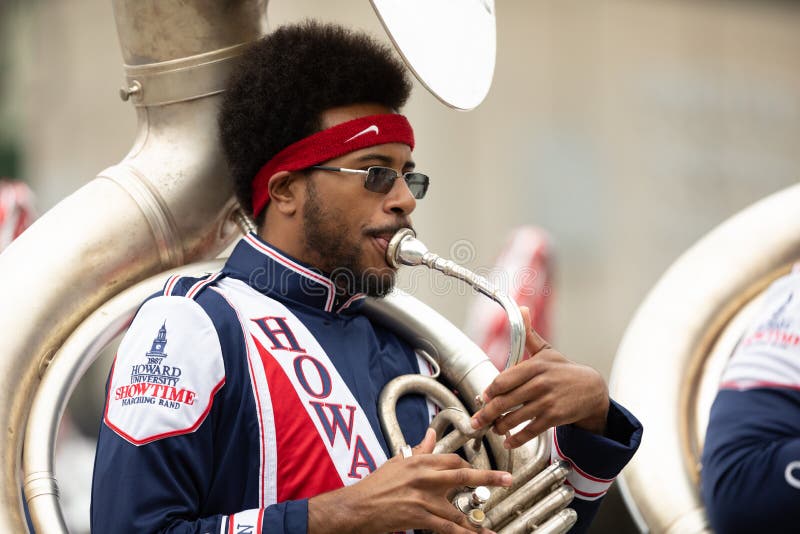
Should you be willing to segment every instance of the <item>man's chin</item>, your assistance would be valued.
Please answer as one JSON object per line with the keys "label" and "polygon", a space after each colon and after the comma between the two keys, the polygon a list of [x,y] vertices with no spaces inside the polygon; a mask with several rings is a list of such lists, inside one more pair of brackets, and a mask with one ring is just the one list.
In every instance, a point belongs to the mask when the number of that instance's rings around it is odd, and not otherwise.
{"label": "man's chin", "polygon": [[396,271],[388,267],[383,269],[367,271],[362,276],[360,281],[361,291],[369,296],[378,298],[383,297],[390,293],[395,286],[396,278]]}
{"label": "man's chin", "polygon": [[394,287],[396,278],[396,270],[387,266],[379,268],[356,269],[342,268],[338,268],[331,273],[331,278],[340,291],[350,295],[362,293],[372,297],[382,297],[391,292]]}

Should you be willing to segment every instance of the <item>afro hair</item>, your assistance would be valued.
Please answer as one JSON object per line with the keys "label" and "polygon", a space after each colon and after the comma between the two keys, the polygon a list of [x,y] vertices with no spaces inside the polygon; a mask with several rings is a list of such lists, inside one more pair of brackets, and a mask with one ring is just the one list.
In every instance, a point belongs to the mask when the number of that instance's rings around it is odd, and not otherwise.
{"label": "afro hair", "polygon": [[[363,33],[357,33],[336,25],[308,21],[298,24],[283,26],[252,45],[244,55],[228,85],[219,115],[219,126],[221,142],[239,201],[244,209],[252,215],[252,180],[260,168],[283,148],[320,130],[322,112],[331,108],[359,103],[375,103],[399,111],[410,96],[411,84],[404,64],[395,57],[392,49]],[[260,227],[264,217],[265,209],[256,222]]]}

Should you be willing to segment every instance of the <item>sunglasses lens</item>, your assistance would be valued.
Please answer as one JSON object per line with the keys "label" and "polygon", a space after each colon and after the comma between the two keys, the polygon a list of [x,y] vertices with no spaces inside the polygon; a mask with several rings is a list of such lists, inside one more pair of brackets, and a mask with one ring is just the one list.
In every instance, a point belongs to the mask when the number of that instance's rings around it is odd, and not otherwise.
{"label": "sunglasses lens", "polygon": [[[388,193],[392,188],[395,180],[399,175],[394,169],[387,167],[374,166],[369,168],[365,183],[365,187],[371,191],[384,194]],[[429,184],[429,177],[425,174],[414,172],[409,172],[403,176],[414,198],[419,199],[423,198],[427,191]]]}
{"label": "sunglasses lens", "polygon": [[422,199],[426,194],[429,184],[429,177],[421,173],[411,172],[404,175],[405,179],[410,191],[416,199]]}
{"label": "sunglasses lens", "polygon": [[386,194],[392,189],[392,186],[398,174],[393,168],[375,166],[368,169],[368,173],[365,182],[365,187],[369,190],[374,192]]}

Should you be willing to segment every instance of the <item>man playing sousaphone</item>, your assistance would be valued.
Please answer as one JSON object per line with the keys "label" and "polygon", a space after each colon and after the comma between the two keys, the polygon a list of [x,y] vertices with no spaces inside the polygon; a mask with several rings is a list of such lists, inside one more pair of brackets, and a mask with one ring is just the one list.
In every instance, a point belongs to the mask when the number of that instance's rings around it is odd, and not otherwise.
{"label": "man playing sousaphone", "polygon": [[[105,414],[99,438],[92,495],[92,529],[96,532],[332,532],[383,532],[418,529],[457,533],[480,531],[447,499],[452,490],[468,486],[509,486],[510,474],[473,468],[456,454],[432,455],[436,434],[426,430],[432,410],[423,397],[405,396],[398,402],[398,418],[404,434],[417,447],[391,459],[377,417],[377,398],[384,385],[398,375],[420,373],[420,363],[413,349],[392,332],[372,322],[359,311],[365,295],[380,297],[391,291],[396,273],[385,260],[387,243],[396,230],[411,226],[410,215],[429,188],[429,178],[416,170],[411,155],[415,140],[408,120],[397,113],[411,93],[406,71],[388,49],[364,35],[333,26],[308,23],[280,28],[250,48],[231,82],[220,115],[221,138],[241,204],[249,208],[258,228],[239,242],[222,271],[203,278],[169,277],[162,290],[143,303],[121,345],[109,381]],[[568,360],[529,329],[526,347],[533,357],[500,374],[483,395],[487,405],[473,417],[473,427],[492,426],[501,435],[527,421],[531,422],[505,443],[514,448],[556,425],[554,455],[574,465],[567,482],[574,487],[579,521],[574,530],[585,531],[609,485],[637,448],[642,427],[630,413],[609,399],[604,379],[595,370]]]}

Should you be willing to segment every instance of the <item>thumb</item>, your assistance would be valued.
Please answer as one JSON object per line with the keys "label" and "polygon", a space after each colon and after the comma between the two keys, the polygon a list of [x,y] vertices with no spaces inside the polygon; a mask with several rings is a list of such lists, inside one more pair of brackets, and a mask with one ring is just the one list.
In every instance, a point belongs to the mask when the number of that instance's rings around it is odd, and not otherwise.
{"label": "thumb", "polygon": [[526,330],[529,330],[531,327],[531,315],[530,308],[526,306],[518,306],[521,313]]}
{"label": "thumb", "polygon": [[526,334],[525,347],[529,355],[532,356],[539,352],[542,349],[550,347],[549,343],[545,340],[532,328],[531,319],[531,314],[530,309],[524,306],[520,306],[520,311],[522,315],[526,330]]}
{"label": "thumb", "polygon": [[414,454],[430,454],[433,452],[436,442],[436,432],[433,428],[428,428],[425,435],[423,439],[414,449]]}

